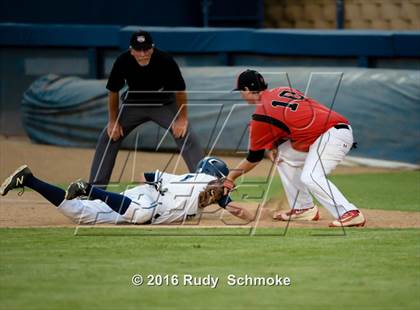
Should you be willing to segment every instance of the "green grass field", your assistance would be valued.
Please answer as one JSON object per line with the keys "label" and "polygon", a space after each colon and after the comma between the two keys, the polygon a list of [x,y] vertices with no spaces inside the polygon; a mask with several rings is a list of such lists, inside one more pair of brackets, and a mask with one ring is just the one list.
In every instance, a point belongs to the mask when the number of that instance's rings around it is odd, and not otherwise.
{"label": "green grass field", "polygon": [[[74,228],[0,228],[0,309],[213,309],[420,309],[420,229],[347,229],[345,237],[341,231],[328,229],[291,229],[283,237],[284,230],[259,228],[256,236],[249,236],[249,229],[189,229],[185,228],[153,229],[147,228],[80,228],[75,236]],[[332,176],[334,183],[357,205],[363,208],[414,211],[420,211],[420,186],[419,171],[394,173]],[[220,279],[217,288],[182,286],[135,286],[130,283],[133,274],[150,275],[177,275],[181,278],[186,274],[203,277],[209,274]],[[277,275],[291,278],[291,286],[227,286],[228,274],[272,277]],[[250,200],[259,200],[265,185],[262,179],[255,179],[257,186],[247,183],[236,194],[238,199],[246,192]],[[277,198],[283,194],[277,176],[269,191],[269,197]]]}
{"label": "green grass field", "polygon": [[[123,229],[87,229],[74,237],[74,229],[63,228],[59,229],[1,229],[0,284],[1,309],[90,309],[94,308],[111,309],[129,308],[134,309],[418,309],[420,305],[418,292],[420,288],[420,230],[411,229],[405,230],[355,229],[348,230],[347,236],[337,237],[313,236],[321,230],[294,229],[285,237],[248,237],[158,236],[155,230]],[[136,287],[131,284],[132,274],[160,274],[205,276],[210,274],[221,279],[218,288],[182,286],[149,287],[145,285]],[[259,276],[273,276],[277,274],[291,279],[291,286],[231,287],[226,284],[228,274]],[[195,230],[197,234],[214,231]]]}
{"label": "green grass field", "polygon": [[[410,171],[408,172],[381,173],[342,175],[334,175],[330,177],[331,181],[344,193],[347,198],[360,208],[408,211],[420,211],[420,171]],[[262,178],[247,178],[243,190],[239,190],[235,197],[239,198],[246,193],[252,200],[259,201],[261,196],[267,184]],[[270,187],[268,195],[269,198],[279,198],[283,196],[283,191],[280,180],[277,174],[276,174]]]}

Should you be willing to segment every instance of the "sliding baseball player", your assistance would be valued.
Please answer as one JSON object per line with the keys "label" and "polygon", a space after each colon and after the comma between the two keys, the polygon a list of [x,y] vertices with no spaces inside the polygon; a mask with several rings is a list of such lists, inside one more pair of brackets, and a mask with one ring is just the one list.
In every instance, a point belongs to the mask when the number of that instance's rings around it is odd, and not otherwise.
{"label": "sliding baseball player", "polygon": [[248,220],[252,217],[247,211],[234,203],[228,196],[224,196],[223,178],[230,172],[223,160],[213,157],[206,157],[199,162],[196,172],[182,175],[176,175],[158,171],[150,173],[143,173],[142,184],[127,190],[120,194],[109,192],[95,187],[81,180],[71,183],[67,191],[38,179],[26,165],[20,167],[4,181],[0,188],[0,193],[3,197],[12,189],[28,187],[39,193],[50,202],[57,207],[57,210],[78,224],[94,224],[98,223],[119,224],[125,223],[138,224],[157,224],[182,223],[190,217],[197,215],[204,207],[215,203],[237,217]]}

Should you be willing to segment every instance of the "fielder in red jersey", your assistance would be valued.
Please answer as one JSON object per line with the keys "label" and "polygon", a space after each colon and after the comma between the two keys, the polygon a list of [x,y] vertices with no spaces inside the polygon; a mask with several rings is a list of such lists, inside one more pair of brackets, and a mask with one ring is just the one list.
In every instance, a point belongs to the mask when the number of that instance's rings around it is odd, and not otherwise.
{"label": "fielder in red jersey", "polygon": [[263,149],[273,149],[277,141],[285,139],[290,139],[293,148],[299,151],[308,152],[310,147],[319,136],[335,125],[340,124],[349,124],[348,120],[339,114],[327,108],[315,100],[306,96],[298,90],[288,87],[280,87],[269,90],[262,91],[254,114],[250,125],[250,150],[257,151]]}
{"label": "fielder in red jersey", "polygon": [[242,98],[250,104],[257,105],[250,124],[250,137],[248,156],[236,168],[230,172],[225,183],[226,193],[234,187],[234,180],[238,177],[254,168],[264,158],[265,150],[269,150],[269,157],[276,164],[291,210],[287,212],[280,212],[274,215],[274,219],[286,221],[292,220],[315,221],[319,219],[318,207],[313,203],[312,194],[326,208],[335,219],[329,226],[333,227],[356,226],[364,226],[366,221],[363,215],[358,208],[349,202],[333,183],[326,177],[345,157],[353,145],[353,136],[352,129],[348,120],[338,113],[329,109],[313,99],[305,96],[302,92],[290,87],[281,87],[270,89],[261,74],[253,70],[246,70],[239,75],[236,90],[240,91]]}

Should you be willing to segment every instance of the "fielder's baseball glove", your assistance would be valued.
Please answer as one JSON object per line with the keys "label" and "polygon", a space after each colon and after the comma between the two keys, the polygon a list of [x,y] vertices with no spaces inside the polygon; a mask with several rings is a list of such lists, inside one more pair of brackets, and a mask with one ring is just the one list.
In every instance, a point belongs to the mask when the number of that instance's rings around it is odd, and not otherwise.
{"label": "fielder's baseball glove", "polygon": [[198,205],[199,208],[203,208],[209,205],[216,203],[223,197],[224,191],[224,180],[222,179],[218,179],[210,182],[208,184],[204,190],[199,194]]}

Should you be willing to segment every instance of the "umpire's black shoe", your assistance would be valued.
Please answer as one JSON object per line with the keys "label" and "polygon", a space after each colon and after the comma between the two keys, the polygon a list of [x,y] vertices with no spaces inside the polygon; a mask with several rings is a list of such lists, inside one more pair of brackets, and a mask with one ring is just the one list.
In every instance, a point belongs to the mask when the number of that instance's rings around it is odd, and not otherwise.
{"label": "umpire's black shoe", "polygon": [[27,165],[24,165],[20,167],[6,179],[3,183],[0,188],[0,195],[5,196],[10,190],[18,188],[23,188],[25,184],[25,180],[30,176],[32,176],[32,172],[31,171],[28,167]]}
{"label": "umpire's black shoe", "polygon": [[67,200],[71,200],[79,197],[87,198],[85,197],[89,194],[87,191],[89,184],[82,180],[80,179],[76,181],[71,183],[70,184],[67,189],[65,195],[65,199]]}

